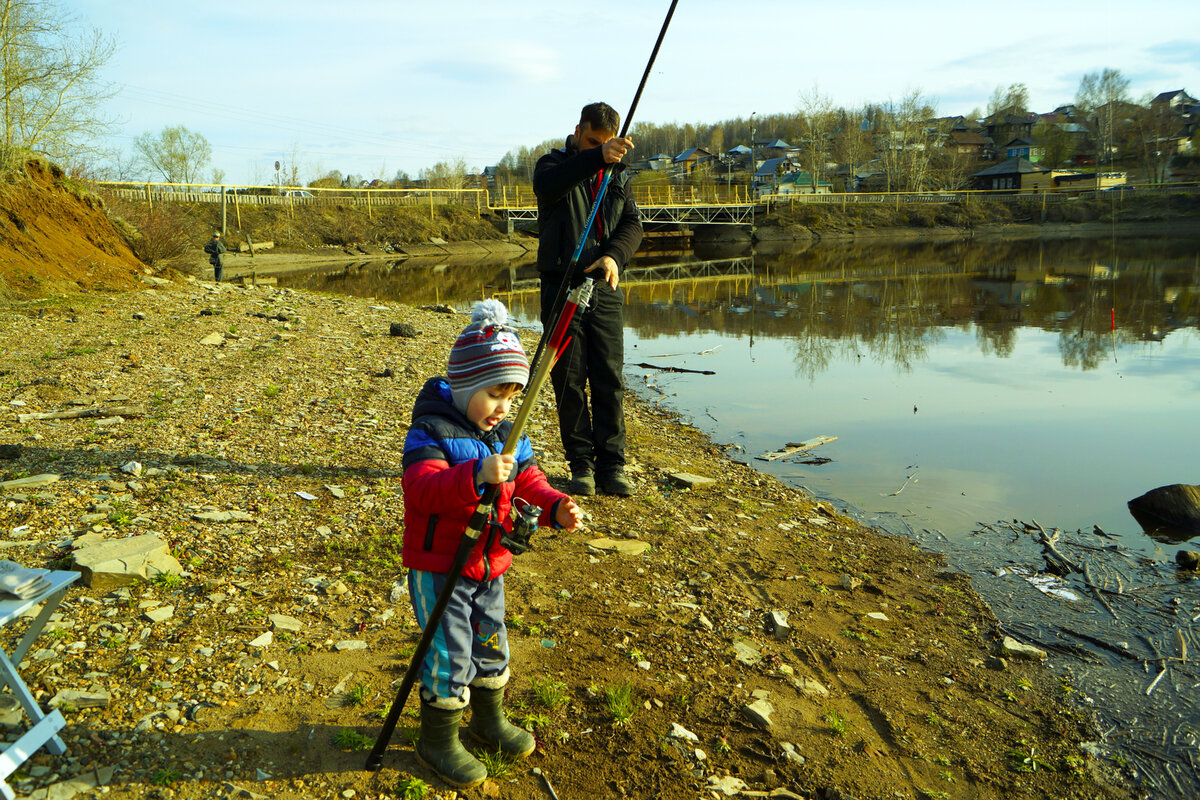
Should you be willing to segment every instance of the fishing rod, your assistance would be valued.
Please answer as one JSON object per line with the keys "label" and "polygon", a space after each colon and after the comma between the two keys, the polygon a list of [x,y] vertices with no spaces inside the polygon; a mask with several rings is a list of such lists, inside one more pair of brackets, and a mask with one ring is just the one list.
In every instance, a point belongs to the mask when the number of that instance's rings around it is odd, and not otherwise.
{"label": "fishing rod", "polygon": [[[442,589],[430,613],[413,657],[366,764],[366,770],[375,771],[381,767],[382,758],[436,633],[462,571],[489,518],[499,492],[499,484],[488,484],[469,520]],[[551,357],[544,360],[538,370],[532,373],[521,405],[501,451],[501,455],[511,455],[515,452],[539,393],[555,363],[569,344],[568,327],[577,308],[587,306],[594,283],[589,278],[571,294],[550,337]]]}
{"label": "fishing rod", "polygon": [[[556,318],[567,294],[575,270],[614,172],[619,168],[623,169],[624,165],[619,163],[604,167],[604,175],[591,207],[588,218],[574,250],[551,308]],[[674,13],[678,0],[672,0],[671,4],[657,38],[618,137],[623,139],[627,134],[650,73]],[[545,336],[540,341],[531,363],[536,365],[543,353]]]}
{"label": "fishing rod", "polygon": [[[611,176],[610,167],[596,196],[589,218],[559,290],[554,307],[562,306],[549,333],[541,338],[530,370],[531,378],[501,453],[509,456],[515,452],[537,398],[550,372],[571,341],[568,330],[576,312],[590,303],[593,281],[590,277],[568,294],[570,276],[576,266]],[[368,771],[377,771],[381,766],[383,756],[442,619],[467,560],[489,518],[499,492],[499,485],[489,483],[469,520],[442,589],[428,617],[410,664],[365,765]],[[637,90],[620,136],[625,136],[678,0],[673,0]],[[541,358],[548,345],[551,357]]]}

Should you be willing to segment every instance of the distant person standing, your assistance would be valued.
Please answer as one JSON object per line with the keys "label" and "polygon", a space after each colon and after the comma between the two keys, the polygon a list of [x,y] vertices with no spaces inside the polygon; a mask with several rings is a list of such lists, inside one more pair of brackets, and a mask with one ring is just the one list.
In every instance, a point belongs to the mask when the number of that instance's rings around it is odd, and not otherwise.
{"label": "distant person standing", "polygon": [[223,254],[228,251],[221,239],[221,232],[213,232],[212,238],[206,244],[203,249],[209,256],[209,261],[214,270],[214,278],[216,282],[221,282],[223,275]]}
{"label": "distant person standing", "polygon": [[[567,492],[574,495],[592,495],[598,490],[608,495],[629,496],[634,491],[625,473],[625,428],[623,414],[623,298],[618,289],[620,270],[625,268],[641,243],[642,227],[628,178],[623,171],[614,171],[578,262],[586,267],[572,278],[572,288],[589,276],[599,278],[591,306],[576,314],[570,326],[571,343],[551,373],[556,395],[561,438],[572,476]],[[616,164],[634,147],[631,138],[617,136],[620,115],[610,105],[598,102],[584,106],[577,126],[563,148],[554,150],[538,159],[532,183],[538,202],[539,245],[537,262],[541,281],[541,318],[548,332],[555,321],[554,303],[608,166]]]}

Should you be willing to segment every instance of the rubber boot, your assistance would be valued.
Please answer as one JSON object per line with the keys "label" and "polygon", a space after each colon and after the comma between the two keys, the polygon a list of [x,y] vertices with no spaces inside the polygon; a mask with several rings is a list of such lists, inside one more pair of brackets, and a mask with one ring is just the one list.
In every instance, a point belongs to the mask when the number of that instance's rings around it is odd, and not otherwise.
{"label": "rubber boot", "polygon": [[473,787],[483,782],[487,776],[487,768],[466,750],[459,739],[459,730],[463,709],[440,709],[422,701],[420,709],[421,727],[415,750],[418,761],[452,785],[462,788]]}
{"label": "rubber boot", "polygon": [[468,726],[468,733],[474,738],[483,743],[491,750],[498,750],[507,757],[520,758],[527,756],[536,749],[536,740],[532,734],[508,722],[502,708],[504,688],[488,689],[472,686],[470,701],[472,716]]}

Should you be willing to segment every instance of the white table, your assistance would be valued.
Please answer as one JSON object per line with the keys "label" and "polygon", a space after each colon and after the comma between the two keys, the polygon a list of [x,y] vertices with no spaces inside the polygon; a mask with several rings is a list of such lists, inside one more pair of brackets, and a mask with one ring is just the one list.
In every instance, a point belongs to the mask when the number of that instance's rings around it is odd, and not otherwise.
{"label": "white table", "polygon": [[47,589],[35,596],[22,600],[0,591],[0,601],[0,628],[21,617],[23,613],[40,604],[44,605],[12,653],[8,655],[0,646],[0,682],[9,688],[33,724],[16,742],[8,745],[0,755],[0,796],[7,800],[14,800],[16,795],[8,783],[8,777],[14,772],[43,745],[54,755],[62,755],[67,750],[58,733],[66,723],[60,711],[56,709],[49,714],[43,712],[16,669],[51,616],[57,608],[70,584],[80,577],[80,573],[73,571],[53,571],[45,575],[50,584]]}

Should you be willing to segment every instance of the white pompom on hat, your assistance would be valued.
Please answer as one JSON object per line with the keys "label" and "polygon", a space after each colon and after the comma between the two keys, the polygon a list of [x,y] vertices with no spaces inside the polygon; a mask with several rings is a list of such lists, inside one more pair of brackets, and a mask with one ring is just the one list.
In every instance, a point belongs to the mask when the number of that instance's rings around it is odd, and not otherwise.
{"label": "white pompom on hat", "polygon": [[476,391],[499,384],[514,383],[526,386],[529,378],[529,364],[516,330],[507,325],[508,313],[503,303],[494,298],[476,303],[472,311],[472,321],[459,335],[450,353],[447,366],[447,375],[456,408],[465,414],[470,399]]}

